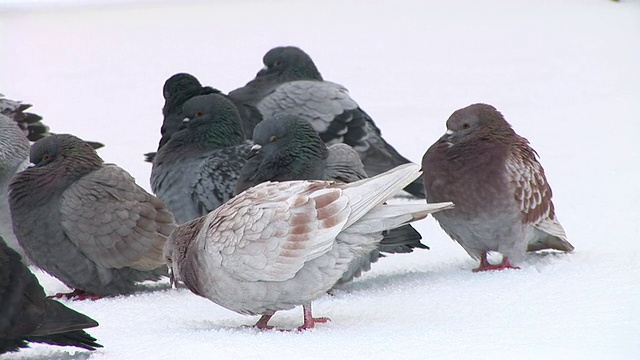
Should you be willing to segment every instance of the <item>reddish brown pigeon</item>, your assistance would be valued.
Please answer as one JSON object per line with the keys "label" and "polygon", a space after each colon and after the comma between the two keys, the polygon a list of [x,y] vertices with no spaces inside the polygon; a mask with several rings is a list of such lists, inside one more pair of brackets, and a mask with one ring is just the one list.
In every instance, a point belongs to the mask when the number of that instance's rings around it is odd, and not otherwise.
{"label": "reddish brown pigeon", "polygon": [[[424,184],[428,202],[452,201],[456,205],[454,209],[438,212],[434,216],[448,235],[462,246],[472,258],[480,260],[480,266],[473,271],[517,268],[511,263],[520,259],[526,252],[549,248],[564,251],[571,251],[575,248],[568,242],[565,232],[555,215],[551,189],[535,152],[524,137],[519,136],[493,106],[485,104],[474,104],[454,112],[447,121],[447,132],[427,150],[422,160]],[[487,261],[487,254],[492,251],[499,252],[504,256],[501,263],[494,266]]]}

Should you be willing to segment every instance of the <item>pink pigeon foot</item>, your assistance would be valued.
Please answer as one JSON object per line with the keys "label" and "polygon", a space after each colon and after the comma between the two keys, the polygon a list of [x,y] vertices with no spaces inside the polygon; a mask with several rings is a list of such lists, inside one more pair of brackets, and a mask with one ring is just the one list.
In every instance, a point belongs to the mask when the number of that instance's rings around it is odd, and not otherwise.
{"label": "pink pigeon foot", "polygon": [[261,330],[269,330],[273,329],[273,326],[268,325],[268,321],[270,320],[273,315],[274,314],[269,314],[271,315],[262,315],[260,319],[258,321],[253,327],[254,327]]}
{"label": "pink pigeon foot", "polygon": [[490,271],[496,270],[513,269],[520,269],[519,267],[511,265],[507,257],[503,257],[502,263],[495,265],[490,264],[487,259],[487,253],[483,253],[481,257],[480,264],[478,268],[472,270],[473,272]]}
{"label": "pink pigeon foot", "polygon": [[74,291],[67,293],[58,293],[47,298],[51,298],[59,298],[57,299],[64,298],[74,300],[90,300],[94,301],[103,297],[101,296],[86,292],[82,290],[75,289]]}
{"label": "pink pigeon foot", "polygon": [[324,317],[318,318],[314,318],[312,314],[312,311],[310,303],[309,305],[303,305],[304,319],[304,324],[296,329],[299,331],[301,331],[314,328],[316,323],[325,323],[329,321],[332,321],[328,318]]}

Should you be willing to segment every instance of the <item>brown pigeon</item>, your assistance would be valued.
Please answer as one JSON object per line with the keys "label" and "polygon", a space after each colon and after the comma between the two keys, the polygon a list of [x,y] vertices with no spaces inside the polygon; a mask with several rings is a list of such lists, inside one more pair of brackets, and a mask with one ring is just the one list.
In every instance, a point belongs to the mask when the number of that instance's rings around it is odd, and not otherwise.
{"label": "brown pigeon", "polygon": [[182,281],[193,292],[237,313],[262,315],[255,327],[269,329],[268,321],[276,311],[303,306],[304,323],[299,329],[313,328],[317,322],[326,322],[327,318],[313,318],[311,311],[311,302],[332,288],[343,276],[355,258],[368,255],[378,246],[384,231],[424,218],[430,213],[452,207],[451,203],[429,204],[382,204],[421,174],[416,164],[405,164],[375,177],[347,184],[324,181],[298,181],[264,182],[243,192],[208,214],[180,226],[172,233],[165,248],[165,256],[177,281]]}
{"label": "brown pigeon", "polygon": [[[454,112],[447,121],[447,132],[427,150],[422,161],[423,178],[428,202],[453,201],[456,208],[433,214],[448,235],[462,246],[472,258],[480,260],[480,265],[475,271],[515,268],[510,262],[521,259],[527,250],[533,251],[547,248],[570,252],[575,248],[568,242],[565,232],[555,215],[551,189],[535,152],[524,137],[519,136],[496,108],[486,104],[474,104]],[[502,262],[497,265],[489,264],[487,254],[492,251],[499,252],[504,256]]]}
{"label": "brown pigeon", "polygon": [[113,164],[105,164],[90,145],[75,136],[62,134],[48,136],[34,143],[30,151],[30,161],[34,165],[15,175],[9,187],[9,201],[15,235],[29,258],[37,266],[76,290],[71,294],[83,299],[132,292],[136,281],[155,280],[168,273],[161,252],[168,236],[175,227],[174,219],[162,201],[142,189],[126,171]]}

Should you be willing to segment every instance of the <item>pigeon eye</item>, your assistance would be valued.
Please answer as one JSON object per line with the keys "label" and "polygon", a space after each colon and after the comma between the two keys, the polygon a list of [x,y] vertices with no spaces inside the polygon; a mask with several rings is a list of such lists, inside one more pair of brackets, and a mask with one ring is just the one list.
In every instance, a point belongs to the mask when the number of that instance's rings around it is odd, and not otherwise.
{"label": "pigeon eye", "polygon": [[276,60],[278,61],[275,61],[274,66],[280,66],[284,63],[280,60]]}
{"label": "pigeon eye", "polygon": [[200,117],[204,115],[205,114],[201,111],[197,111],[195,114],[196,117]]}
{"label": "pigeon eye", "polygon": [[462,126],[463,129],[468,129],[470,128],[470,124],[468,123],[464,123]]}
{"label": "pigeon eye", "polygon": [[271,136],[269,140],[270,142],[274,142],[278,140],[279,138],[277,136],[273,135],[274,136]]}
{"label": "pigeon eye", "polygon": [[45,154],[42,158],[43,161],[47,161],[47,162],[52,160],[52,156],[48,154]]}

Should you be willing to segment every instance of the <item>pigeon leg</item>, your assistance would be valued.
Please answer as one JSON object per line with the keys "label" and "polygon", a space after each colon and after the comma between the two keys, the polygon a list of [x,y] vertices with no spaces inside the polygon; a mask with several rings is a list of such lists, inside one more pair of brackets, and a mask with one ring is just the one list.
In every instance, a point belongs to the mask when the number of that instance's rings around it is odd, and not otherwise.
{"label": "pigeon leg", "polygon": [[489,269],[492,265],[488,262],[487,256],[487,252],[483,252],[480,259],[480,263],[479,267],[472,270],[473,272],[477,272],[489,270]]}
{"label": "pigeon leg", "polygon": [[310,303],[307,305],[303,305],[304,319],[304,324],[297,329],[300,331],[314,328],[316,323],[325,323],[329,321],[330,321],[330,319],[325,317],[318,318],[314,318],[312,314],[311,304]]}
{"label": "pigeon leg", "polygon": [[495,265],[490,264],[487,259],[487,254],[486,252],[482,254],[480,263],[479,267],[473,270],[473,272],[490,271],[494,270],[515,269],[520,269],[519,267],[511,265],[507,257],[503,257],[502,263]]}
{"label": "pigeon leg", "polygon": [[94,301],[99,299],[102,298],[101,296],[94,294],[86,292],[82,290],[75,289],[74,291],[67,293],[58,293],[54,295],[47,297],[50,298],[59,298],[57,299],[63,298],[75,300],[92,300]]}
{"label": "pigeon leg", "polygon": [[274,314],[271,314],[267,315],[262,315],[258,322],[253,326],[261,330],[268,330],[273,329],[273,326],[268,325],[268,321],[270,320],[273,315]]}

